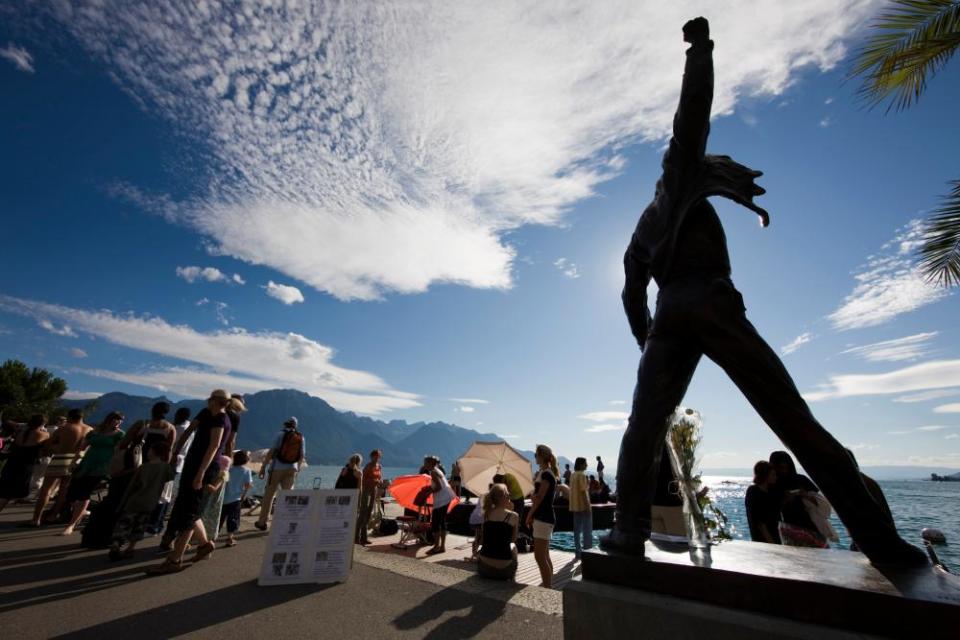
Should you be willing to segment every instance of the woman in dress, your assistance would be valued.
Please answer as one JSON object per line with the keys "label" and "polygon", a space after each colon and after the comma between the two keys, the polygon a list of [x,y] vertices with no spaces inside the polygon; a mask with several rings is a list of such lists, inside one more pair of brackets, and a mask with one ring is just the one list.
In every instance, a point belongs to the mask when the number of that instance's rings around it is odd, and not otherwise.
{"label": "woman in dress", "polygon": [[351,455],[346,464],[341,470],[339,475],[335,484],[335,489],[354,489],[359,488],[362,480],[362,472],[360,465],[362,462],[362,456],[358,453]]}
{"label": "woman in dress", "polygon": [[517,552],[516,543],[519,521],[519,517],[513,510],[508,488],[503,484],[494,484],[482,500],[483,507],[482,542],[478,552],[478,572],[480,576],[494,579],[513,580],[517,570]]}
{"label": "woman in dress", "polygon": [[88,507],[91,495],[109,475],[110,467],[116,447],[124,437],[124,433],[120,428],[125,416],[118,412],[110,412],[99,427],[86,435],[84,446],[86,452],[72,477],[68,490],[67,501],[73,505],[71,518],[61,535],[71,535]]}
{"label": "woman in dress", "polygon": [[553,505],[559,473],[557,460],[549,446],[540,444],[535,451],[535,456],[539,469],[534,480],[534,490],[531,507],[526,518],[526,523],[533,533],[534,555],[540,571],[543,587],[550,588],[552,583],[553,567],[549,552],[549,546],[555,524],[555,517]]}
{"label": "woman in dress", "polygon": [[12,438],[12,443],[7,460],[0,472],[0,512],[12,500],[18,500],[26,498],[30,493],[32,475],[39,460],[41,447],[50,437],[44,428],[47,420],[46,416],[38,414],[31,416],[25,426],[20,428]]}

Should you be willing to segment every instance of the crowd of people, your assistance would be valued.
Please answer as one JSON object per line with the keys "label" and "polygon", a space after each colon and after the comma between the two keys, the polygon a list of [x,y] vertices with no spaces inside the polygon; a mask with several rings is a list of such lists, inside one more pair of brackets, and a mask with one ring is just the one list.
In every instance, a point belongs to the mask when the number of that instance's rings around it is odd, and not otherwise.
{"label": "crowd of people", "polygon": [[[172,407],[166,401],[154,404],[148,417],[123,430],[125,416],[113,410],[96,427],[85,423],[83,410],[72,409],[62,418],[50,423],[45,415],[33,415],[24,423],[4,421],[0,435],[6,442],[0,475],[0,512],[11,502],[36,497],[31,519],[20,525],[30,528],[63,523],[62,535],[69,536],[79,529],[83,547],[107,548],[109,560],[133,557],[138,544],[147,536],[160,535],[159,549],[165,556],[161,563],[147,570],[151,575],[182,571],[186,552],[192,547],[192,561],[201,561],[211,556],[221,533],[226,535],[226,546],[236,546],[242,505],[252,487],[253,477],[248,465],[251,453],[235,447],[242,414],[247,410],[242,396],[219,389],[212,392],[204,407],[191,419],[189,409],[179,408],[171,422],[166,419]],[[294,416],[287,421],[261,466],[260,477],[269,472],[257,528],[266,530],[276,490],[293,488],[295,476],[305,462],[305,441]]]}

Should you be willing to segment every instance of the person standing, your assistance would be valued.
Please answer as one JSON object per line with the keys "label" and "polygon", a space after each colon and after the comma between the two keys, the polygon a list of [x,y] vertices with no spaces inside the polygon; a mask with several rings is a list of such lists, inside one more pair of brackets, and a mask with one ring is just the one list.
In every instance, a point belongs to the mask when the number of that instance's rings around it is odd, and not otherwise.
{"label": "person standing", "polygon": [[572,474],[570,464],[565,464],[565,469],[563,473],[563,484],[567,486],[571,486],[571,478]]}
{"label": "person standing", "polygon": [[162,530],[167,511],[174,500],[185,457],[192,441],[192,432],[185,436],[190,424],[190,409],[182,407],[176,410],[172,425],[175,431],[173,450],[176,452],[171,454],[171,463],[176,474],[173,479],[165,484],[156,507],[145,530],[149,535],[155,535]]}
{"label": "person standing", "polygon": [[34,468],[38,463],[40,456],[41,448],[50,437],[44,428],[48,417],[44,415],[38,414],[30,417],[28,421],[13,437],[13,442],[6,463],[0,471],[0,512],[12,500],[19,500],[27,497],[31,489],[30,485]]}
{"label": "person standing", "polygon": [[137,543],[143,538],[145,527],[156,504],[164,485],[174,477],[174,471],[168,461],[170,454],[169,443],[165,440],[155,439],[146,451],[146,461],[134,472],[117,509],[118,516],[112,530],[109,558],[113,560],[132,557]]}
{"label": "person standing", "polygon": [[424,468],[430,476],[431,488],[433,499],[433,505],[431,513],[431,529],[434,539],[434,546],[427,552],[428,556],[445,552],[445,543],[447,530],[446,519],[449,506],[455,496],[449,485],[440,465],[440,460],[435,456],[427,456],[424,461]]}
{"label": "person standing", "polygon": [[31,490],[28,499],[38,498],[42,490],[48,467],[52,460],[52,453],[50,450],[50,442],[52,437],[60,427],[66,424],[66,416],[58,416],[52,424],[45,425],[44,429],[50,437],[46,441],[40,452],[41,457],[36,465],[34,465],[34,469],[30,484]]}
{"label": "person standing", "polygon": [[600,484],[603,485],[604,483],[604,478],[603,474],[605,466],[599,454],[596,458],[597,463],[596,465],[597,477]]}
{"label": "person standing", "polygon": [[541,444],[535,449],[535,458],[540,470],[535,475],[534,490],[531,507],[526,517],[526,524],[533,532],[534,555],[540,571],[543,587],[550,588],[552,584],[553,566],[549,551],[549,546],[555,524],[555,515],[553,505],[559,474],[556,458],[549,446]]}
{"label": "person standing", "polygon": [[124,432],[119,428],[124,419],[123,414],[114,411],[109,413],[97,429],[88,433],[82,446],[87,447],[84,456],[71,478],[66,500],[72,505],[72,514],[67,526],[61,534],[67,536],[71,535],[89,505],[90,496],[110,474],[110,467],[115,449],[124,438]]}
{"label": "person standing", "polygon": [[234,454],[223,499],[223,504],[220,519],[220,528],[223,529],[225,524],[228,535],[227,547],[234,547],[237,543],[235,536],[240,526],[241,509],[244,498],[252,486],[252,471],[245,466],[250,460],[249,452],[242,450],[237,450]]}
{"label": "person standing", "polygon": [[378,448],[370,452],[370,460],[364,468],[362,474],[362,480],[360,497],[359,514],[357,526],[357,542],[362,545],[369,544],[367,528],[377,495],[382,478],[382,469],[380,461],[382,453]]}
{"label": "person standing", "polygon": [[587,467],[586,458],[578,457],[575,461],[573,474],[570,478],[569,507],[572,516],[575,551],[575,557],[579,560],[582,549],[591,549],[593,541],[592,526],[592,510],[589,491],[589,486],[585,471]]}
{"label": "person standing", "polygon": [[747,489],[745,497],[745,508],[752,541],[774,544],[781,544],[779,529],[780,515],[780,504],[774,492],[777,480],[777,472],[769,462],[761,460],[755,464],[753,484]]}
{"label": "person standing", "polygon": [[194,558],[195,562],[207,558],[215,550],[215,543],[209,539],[201,519],[205,487],[215,481],[221,470],[218,460],[229,440],[231,426],[226,411],[232,400],[226,390],[218,389],[213,391],[207,401],[207,407],[199,412],[187,431],[193,434],[193,442],[185,459],[177,496],[172,509],[167,531],[161,544],[161,551],[169,548],[170,540],[174,540],[173,548],[162,563],[147,570],[147,574],[154,575],[178,572],[182,569],[183,556],[192,536],[196,534],[199,542]]}
{"label": "person standing", "polygon": [[232,428],[229,440],[225,448],[225,455],[232,457],[234,452],[241,421],[241,414],[247,411],[244,398],[241,394],[232,394],[231,398],[232,400],[227,412]]}
{"label": "person standing", "polygon": [[362,456],[358,453],[351,455],[346,464],[341,470],[335,485],[335,489],[356,489],[361,486],[362,478],[362,472],[360,465],[362,462]]}
{"label": "person standing", "polygon": [[48,518],[56,517],[61,511],[66,500],[66,494],[69,483],[70,475],[87,434],[92,431],[92,427],[84,423],[82,410],[71,408],[66,417],[66,423],[54,431],[46,444],[52,454],[52,458],[47,467],[35,507],[33,517],[29,524],[34,527],[41,527],[44,510],[53,491],[58,490],[58,498]]}
{"label": "person standing", "polygon": [[270,470],[260,514],[254,526],[263,532],[268,529],[267,523],[271,514],[274,498],[278,489],[291,490],[295,485],[296,476],[305,460],[305,438],[298,428],[298,421],[296,417],[290,417],[284,424],[283,428],[265,458],[259,474],[260,479],[264,479],[269,464]]}
{"label": "person standing", "polygon": [[809,514],[805,502],[807,495],[819,494],[819,489],[807,476],[797,473],[795,464],[790,454],[784,451],[774,451],[768,459],[776,474],[776,481],[771,490],[771,494],[779,507],[782,523],[780,527],[780,538],[783,545],[819,548],[825,548],[829,546],[826,539],[818,529]]}

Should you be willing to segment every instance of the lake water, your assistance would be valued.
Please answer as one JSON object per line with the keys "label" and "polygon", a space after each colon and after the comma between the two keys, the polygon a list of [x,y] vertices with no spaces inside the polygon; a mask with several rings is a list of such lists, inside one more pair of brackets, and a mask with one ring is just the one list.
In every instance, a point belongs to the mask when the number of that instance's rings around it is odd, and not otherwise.
{"label": "lake water", "polygon": [[[925,526],[942,530],[947,538],[947,544],[934,547],[940,558],[951,571],[960,573],[960,483],[918,481],[880,481],[902,536],[911,543],[921,545],[920,532]],[[710,494],[729,519],[728,531],[734,538],[750,540],[744,505],[745,492],[750,483],[750,478],[704,476],[704,484],[712,489]],[[305,489],[314,488],[314,478],[320,478],[320,488],[333,488],[341,466],[309,466],[297,478],[297,488]],[[573,540],[571,532],[554,533],[552,546],[559,549],[573,550]],[[841,541],[833,546],[846,549],[850,544],[850,537],[835,515],[832,521]],[[388,478],[415,473],[417,469],[401,467],[383,467],[383,477]],[[262,483],[255,487],[257,493],[262,492]],[[595,532],[595,539],[606,532]]]}

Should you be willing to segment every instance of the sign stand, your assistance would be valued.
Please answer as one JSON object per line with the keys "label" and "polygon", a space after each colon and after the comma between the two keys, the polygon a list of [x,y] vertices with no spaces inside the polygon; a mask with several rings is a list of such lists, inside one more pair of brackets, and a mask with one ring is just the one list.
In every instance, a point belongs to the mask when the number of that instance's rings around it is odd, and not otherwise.
{"label": "sign stand", "polygon": [[345,582],[352,564],[359,495],[359,489],[319,489],[315,490],[281,490],[277,497],[267,546],[257,584],[265,585]]}

